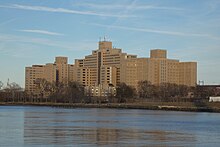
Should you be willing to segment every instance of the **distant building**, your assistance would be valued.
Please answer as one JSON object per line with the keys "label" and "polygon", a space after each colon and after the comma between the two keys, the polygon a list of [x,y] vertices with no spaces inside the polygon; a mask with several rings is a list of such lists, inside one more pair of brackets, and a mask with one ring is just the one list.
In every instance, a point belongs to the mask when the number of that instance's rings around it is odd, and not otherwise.
{"label": "distant building", "polygon": [[209,97],[209,102],[220,102],[220,97]]}
{"label": "distant building", "polygon": [[[80,83],[85,87],[86,87],[86,91],[99,91],[100,92],[96,92],[92,92],[92,95],[97,95],[99,93],[99,96],[104,95],[102,91],[107,91],[109,86],[114,87],[123,82],[127,84],[136,88],[139,81],[146,80],[151,82],[152,84],[159,85],[162,83],[174,83],[180,85],[192,86],[196,86],[197,76],[197,62],[179,62],[179,60],[169,59],[167,57],[167,50],[157,49],[151,50],[150,54],[150,58],[138,58],[137,55],[131,55],[122,52],[122,49],[112,47],[112,42],[104,40],[105,41],[99,41],[98,49],[92,51],[92,54],[86,56],[82,59],[76,59],[74,64],[67,64],[67,57],[56,57],[54,63],[49,63],[45,65],[34,65],[31,67],[26,67],[25,84],[25,90],[31,93],[37,92],[37,88],[35,83],[37,78],[41,78],[45,79],[50,82],[58,81],[66,84],[69,81],[76,81]],[[91,88],[90,90],[87,88]]]}
{"label": "distant building", "polygon": [[108,86],[104,87],[101,85],[97,85],[99,86],[85,86],[85,95],[88,96],[107,97],[116,96],[116,88],[111,86]]}

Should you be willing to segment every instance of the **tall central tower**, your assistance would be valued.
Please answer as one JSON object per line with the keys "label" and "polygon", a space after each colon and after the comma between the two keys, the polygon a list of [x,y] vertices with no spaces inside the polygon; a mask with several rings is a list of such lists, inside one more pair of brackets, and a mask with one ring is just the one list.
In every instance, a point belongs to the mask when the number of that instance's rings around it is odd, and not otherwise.
{"label": "tall central tower", "polygon": [[98,65],[97,69],[98,69],[97,73],[98,71],[98,85],[101,84],[102,84],[101,79],[102,72],[101,68],[103,67],[104,55],[106,55],[106,53],[110,53],[110,50],[112,50],[112,42],[108,41],[104,41],[106,40],[102,41],[99,41],[99,47],[97,56],[98,62],[97,66]]}
{"label": "tall central tower", "polygon": [[[83,83],[83,85],[88,86],[94,86],[101,85],[106,86],[111,85],[109,84],[116,86],[118,82],[119,84],[120,82],[120,66],[121,60],[125,59],[126,54],[121,52],[121,49],[115,48],[112,47],[112,42],[110,41],[106,41],[104,38],[103,42],[101,39],[98,43],[98,48],[97,50],[93,50],[91,55],[86,56],[84,57],[86,58],[82,59],[75,60],[75,64],[79,75],[84,75],[84,77],[79,77],[77,78],[79,82]],[[80,74],[80,72],[84,73]]]}

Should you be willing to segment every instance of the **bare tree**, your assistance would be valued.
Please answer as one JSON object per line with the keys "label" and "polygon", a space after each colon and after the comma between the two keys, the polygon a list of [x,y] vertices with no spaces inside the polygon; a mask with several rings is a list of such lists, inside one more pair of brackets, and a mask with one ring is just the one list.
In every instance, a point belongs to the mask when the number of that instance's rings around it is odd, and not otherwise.
{"label": "bare tree", "polygon": [[11,90],[16,91],[18,91],[22,89],[20,85],[14,82],[9,84]]}
{"label": "bare tree", "polygon": [[137,87],[138,93],[140,98],[152,98],[153,97],[154,87],[151,83],[152,82],[146,81],[139,81],[138,84],[138,89]]}
{"label": "bare tree", "polygon": [[0,91],[2,89],[4,84],[2,83],[4,82],[0,81]]}
{"label": "bare tree", "polygon": [[49,82],[45,79],[38,79],[35,81],[35,85],[36,83],[39,91],[40,96],[40,100],[42,103],[43,99],[44,98],[45,98],[49,95],[47,93],[49,90],[48,86],[49,88]]}
{"label": "bare tree", "polygon": [[136,90],[131,86],[128,85],[124,83],[121,83],[117,86],[116,91],[116,97],[118,98],[118,102],[125,102],[127,98],[134,98]]}
{"label": "bare tree", "polygon": [[68,85],[67,85],[62,82],[54,82],[49,84],[49,88],[50,93],[49,97],[51,101],[65,103],[69,103],[82,102],[84,99],[84,87],[80,84],[77,82],[69,82]]}
{"label": "bare tree", "polygon": [[68,85],[67,89],[67,93],[65,94],[67,94],[67,98],[69,98],[68,101],[72,103],[75,102],[80,102],[85,101],[84,98],[84,87],[80,84],[77,82],[69,82]]}
{"label": "bare tree", "polygon": [[22,89],[20,85],[14,82],[12,83],[8,83],[6,88],[4,90],[9,93],[10,93],[12,100],[14,103],[15,97],[15,92],[21,91]]}

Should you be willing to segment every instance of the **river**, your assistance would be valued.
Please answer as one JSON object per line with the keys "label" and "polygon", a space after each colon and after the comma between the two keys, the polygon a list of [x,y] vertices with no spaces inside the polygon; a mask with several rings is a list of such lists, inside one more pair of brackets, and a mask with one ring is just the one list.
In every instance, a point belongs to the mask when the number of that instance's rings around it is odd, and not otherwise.
{"label": "river", "polygon": [[220,113],[185,112],[163,111],[128,109],[111,109],[89,108],[66,109],[62,108],[30,106],[0,106],[0,146],[71,146],[105,146],[109,147],[116,146],[123,146],[127,147],[140,146],[213,146],[219,146],[220,142]]}

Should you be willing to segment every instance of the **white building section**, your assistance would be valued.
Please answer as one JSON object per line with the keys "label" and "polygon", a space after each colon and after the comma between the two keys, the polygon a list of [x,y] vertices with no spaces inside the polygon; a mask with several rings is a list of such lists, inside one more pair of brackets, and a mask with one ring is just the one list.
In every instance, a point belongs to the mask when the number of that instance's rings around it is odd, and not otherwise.
{"label": "white building section", "polygon": [[220,102],[220,96],[218,97],[209,97],[209,102]]}

